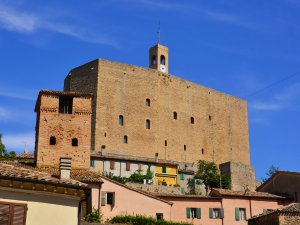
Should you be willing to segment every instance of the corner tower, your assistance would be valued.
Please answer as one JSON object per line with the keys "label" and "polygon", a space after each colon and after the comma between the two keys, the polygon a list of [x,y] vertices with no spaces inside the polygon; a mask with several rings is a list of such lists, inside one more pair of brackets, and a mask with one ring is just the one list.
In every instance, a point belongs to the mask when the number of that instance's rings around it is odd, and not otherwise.
{"label": "corner tower", "polygon": [[164,73],[168,73],[168,48],[165,46],[158,44],[149,49],[149,67],[157,70]]}

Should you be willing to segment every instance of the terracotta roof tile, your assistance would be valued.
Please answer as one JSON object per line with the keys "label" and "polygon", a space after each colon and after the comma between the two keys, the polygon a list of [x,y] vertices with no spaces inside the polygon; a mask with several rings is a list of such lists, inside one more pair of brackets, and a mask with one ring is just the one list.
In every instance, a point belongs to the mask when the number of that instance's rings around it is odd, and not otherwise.
{"label": "terracotta roof tile", "polygon": [[201,195],[188,195],[180,194],[164,193],[157,193],[151,192],[150,194],[154,195],[158,197],[166,197],[183,198],[190,198],[207,199],[220,199],[220,197],[207,196]]}
{"label": "terracotta roof tile", "polygon": [[37,182],[46,183],[54,185],[58,185],[74,187],[87,187],[87,184],[82,183],[76,180],[70,179],[60,179],[52,176],[51,174],[44,172],[39,171],[34,169],[27,166],[24,167],[19,164],[7,163],[0,163],[0,177],[5,179],[20,180],[31,182]]}
{"label": "terracotta roof tile", "polygon": [[272,194],[264,192],[248,191],[237,191],[226,189],[221,189],[213,188],[210,193],[209,195],[212,196],[234,196],[245,197],[262,198],[277,198],[285,199],[285,197]]}

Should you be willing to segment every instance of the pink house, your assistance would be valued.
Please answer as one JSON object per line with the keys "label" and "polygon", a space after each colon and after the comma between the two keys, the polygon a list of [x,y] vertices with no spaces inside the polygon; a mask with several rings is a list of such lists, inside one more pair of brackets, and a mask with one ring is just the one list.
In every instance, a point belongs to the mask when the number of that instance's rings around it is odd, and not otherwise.
{"label": "pink house", "polygon": [[[150,194],[137,190],[121,184],[102,176],[103,183],[101,187],[100,198],[100,207],[103,214],[105,218],[103,219],[108,219],[118,215],[135,214],[151,216],[155,218],[162,218],[167,220],[171,220],[171,209],[172,203],[166,200],[162,199]],[[92,196],[93,200],[93,204],[96,204],[98,196],[95,189],[92,194],[96,192],[96,196]]]}
{"label": "pink house", "polygon": [[223,189],[212,189],[209,196],[168,194],[162,193],[150,193],[132,188],[109,179],[105,177],[101,177],[103,182],[100,190],[98,185],[89,184],[92,188],[92,205],[95,207],[100,206],[101,210],[104,215],[104,219],[108,219],[117,215],[136,214],[144,215],[167,220],[182,222],[190,222],[196,225],[204,224],[217,225],[246,225],[248,219],[263,212],[268,209],[276,209],[288,203],[288,200],[284,197],[262,192],[242,191],[235,191]]}

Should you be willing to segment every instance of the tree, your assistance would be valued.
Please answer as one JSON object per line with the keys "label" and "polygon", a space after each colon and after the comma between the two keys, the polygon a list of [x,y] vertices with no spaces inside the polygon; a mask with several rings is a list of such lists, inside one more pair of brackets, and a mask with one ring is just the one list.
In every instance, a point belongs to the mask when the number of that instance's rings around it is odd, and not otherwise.
{"label": "tree", "polygon": [[272,164],[269,168],[269,170],[265,173],[266,177],[261,179],[263,180],[261,181],[265,182],[267,180],[274,174],[278,171],[279,171],[279,168],[273,165]]}
{"label": "tree", "polygon": [[220,174],[220,172],[217,165],[213,162],[208,162],[203,160],[199,160],[198,163],[198,169],[196,173],[196,177],[202,180],[203,183],[205,187],[206,193],[208,193],[209,188],[221,188],[219,187],[225,188],[229,188],[230,186],[230,177],[227,175]]}
{"label": "tree", "polygon": [[5,145],[2,142],[2,134],[0,134],[0,160],[14,160],[16,157],[16,153],[13,151],[7,152]]}

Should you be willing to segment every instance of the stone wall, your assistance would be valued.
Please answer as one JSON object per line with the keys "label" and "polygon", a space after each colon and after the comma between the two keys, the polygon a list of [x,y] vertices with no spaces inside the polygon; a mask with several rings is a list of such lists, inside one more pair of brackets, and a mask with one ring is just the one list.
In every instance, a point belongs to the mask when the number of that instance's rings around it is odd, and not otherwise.
{"label": "stone wall", "polygon": [[[91,132],[91,97],[73,97],[73,114],[65,114],[59,113],[59,95],[41,94],[38,99],[36,111],[37,111],[36,140],[35,159],[38,167],[45,166],[54,167],[58,167],[60,157],[72,157],[72,168],[81,168],[88,169],[90,165],[90,154]],[[78,142],[78,146],[72,146],[72,138],[77,138]],[[50,137],[55,137],[56,141],[55,145],[50,145]]]}
{"label": "stone wall", "polygon": [[[74,69],[65,81],[65,90],[94,92],[95,100],[92,111],[97,113],[93,116],[92,139],[96,149],[106,145],[106,151],[111,153],[140,156],[154,158],[156,154],[163,159],[190,162],[195,162],[201,159],[221,163],[229,161],[238,162],[250,166],[250,160],[248,134],[247,103],[243,100],[228,95],[164,73],[158,72],[157,70],[144,68],[103,60],[95,60],[95,61]],[[124,126],[119,125],[118,120],[120,114],[124,116]],[[150,119],[150,129],[146,129],[146,119]],[[147,97],[151,102],[150,108],[146,104]],[[125,134],[128,138],[127,145],[123,141]],[[177,119],[173,119],[173,112],[177,112]],[[92,81],[86,82],[89,78]],[[193,116],[194,123],[191,122]]]}
{"label": "stone wall", "polygon": [[282,215],[279,217],[280,225],[299,225],[300,223],[300,213],[288,213],[290,214]]}

